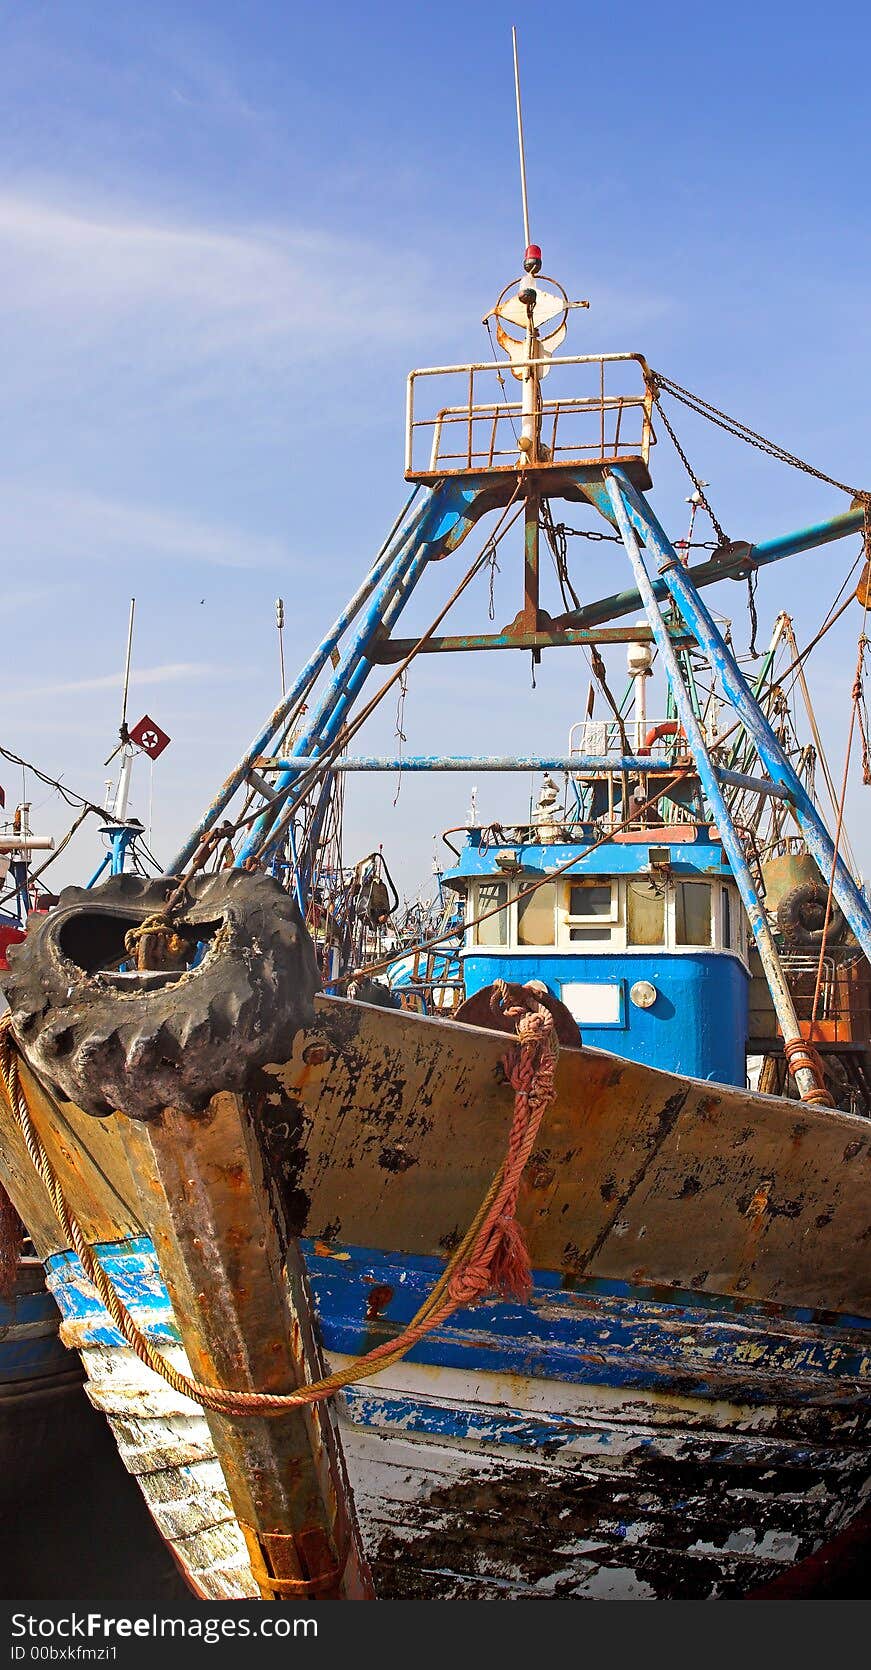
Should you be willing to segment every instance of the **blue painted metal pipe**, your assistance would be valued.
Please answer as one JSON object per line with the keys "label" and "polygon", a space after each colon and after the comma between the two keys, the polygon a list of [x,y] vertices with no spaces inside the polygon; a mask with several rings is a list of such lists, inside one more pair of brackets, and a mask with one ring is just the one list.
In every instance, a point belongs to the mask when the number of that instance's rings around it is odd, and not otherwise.
{"label": "blue painted metal pipe", "polygon": [[[687,571],[696,588],[712,584],[722,579],[743,577],[749,570],[839,539],[862,530],[864,523],[864,511],[860,506],[821,523],[751,546],[748,551],[743,549],[731,559],[727,556],[695,565]],[[598,600],[560,617],[557,625],[571,629],[589,627],[635,611],[641,607],[642,599],[638,589],[628,589]],[[668,600],[670,590],[662,579],[651,579],[653,594],[658,600]]]}
{"label": "blue painted metal pipe", "polygon": [[[676,768],[670,761],[648,756],[602,756],[574,754],[558,756],[449,756],[343,757],[332,762],[330,769],[338,773],[357,772],[507,772],[563,772],[582,774],[590,772],[664,774],[673,775]],[[718,779],[728,785],[786,800],[791,798],[788,790],[774,781],[715,767]],[[302,771],[318,765],[320,756],[312,755],[274,763],[282,771]]]}
{"label": "blue painted metal pipe", "polygon": [[836,863],[834,843],[799,777],[781,749],[774,732],[755,700],[732,654],[652,511],[635,489],[623,471],[616,467],[612,475],[622,491],[621,505],[660,559],[663,576],[670,594],[721,681],[723,687],[771,778],[788,790],[793,813],[827,887],[834,869],[834,895],[867,958],[871,961],[871,910],[839,854]]}
{"label": "blue painted metal pipe", "polygon": [[294,786],[300,774],[296,757],[324,751],[334,742],[373,665],[366,652],[380,631],[392,628],[428,564],[446,555],[463,540],[488,500],[480,487],[449,479],[434,490],[427,502],[424,517],[415,524],[414,537],[408,541],[371,600],[355,636],[331,678],[318,709],[298,739],[286,769],[275,782],[275,799],[257,821],[237,857],[238,867],[261,852],[267,839],[273,844],[279,839],[295,805]]}
{"label": "blue painted metal pipe", "polygon": [[[639,593],[661,654],[678,713],[709,805],[713,813],[760,955],[785,1043],[800,1039],[801,1031],[764,909],[760,903],[741,843],[733,823],[685,683],[681,673],[679,663],[642,557],[633,523],[641,518],[652,544],[653,531],[646,522],[648,508],[641,497],[632,493],[632,518],[626,501],[628,482],[623,472],[615,471],[607,477],[607,488],[618,526],[633,568]],[[820,1089],[811,1069],[797,1064],[792,1069],[801,1096]]]}
{"label": "blue painted metal pipe", "polygon": [[[314,746],[322,749],[328,745],[333,721],[337,713],[344,713],[353,698],[346,699],[352,684],[356,695],[355,676],[362,666],[364,679],[371,665],[364,653],[386,621],[390,606],[402,593],[403,583],[415,563],[418,541],[410,537],[401,547],[370,600],[358,630],[328,682],[319,704],[295,746],[294,753],[304,753]],[[289,792],[299,772],[294,763],[290,763],[288,770],[280,775],[274,786],[275,798],[257,819],[237,858],[237,865],[242,866],[247,859],[259,853],[289,798]],[[422,534],[428,525],[428,515],[432,505],[432,494],[422,514],[414,523],[413,535]],[[287,810],[292,812],[292,801]]]}
{"label": "blue painted metal pipe", "polygon": [[88,890],[92,890],[108,868],[112,877],[125,871],[127,853],[135,841],[137,835],[144,833],[140,824],[114,824],[101,827],[100,833],[108,837],[110,841],[109,849],[98,868],[86,885]]}
{"label": "blue painted metal pipe", "polygon": [[296,900],[301,914],[305,917],[306,906],[301,885],[299,861],[296,845],[293,825],[292,821],[288,830],[288,837],[292,867],[292,875]]}
{"label": "blue painted metal pipe", "polygon": [[754,566],[762,566],[842,538],[852,533],[861,532],[864,526],[865,506],[858,506],[825,521],[752,546],[750,555]]}
{"label": "blue painted metal pipe", "polygon": [[293,685],[276,708],[262,731],[257,735],[204,814],[197,826],[170,864],[167,874],[175,875],[183,871],[198,847],[241,785],[253,761],[267,750],[272,738],[319,675],[335,647],[396,557],[397,551],[407,543],[426,512],[427,504],[421,506],[410,525],[402,527],[420,490],[417,486],[408,498],[363,582],[301,670]]}
{"label": "blue painted metal pipe", "polygon": [[[314,877],[314,869],[322,834],[332,795],[333,781],[331,773],[327,772],[322,783],[317,805],[312,819],[306,844],[301,860],[302,868],[299,877],[299,887],[307,906]],[[293,827],[291,818],[289,827]]]}

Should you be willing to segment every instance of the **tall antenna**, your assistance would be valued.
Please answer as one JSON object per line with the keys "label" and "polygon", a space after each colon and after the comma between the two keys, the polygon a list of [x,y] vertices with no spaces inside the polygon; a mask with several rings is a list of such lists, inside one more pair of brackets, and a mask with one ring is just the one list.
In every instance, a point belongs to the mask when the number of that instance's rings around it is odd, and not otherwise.
{"label": "tall antenna", "polygon": [[120,730],[121,741],[126,741],[126,723],[133,636],[135,605],[135,596],[131,601],[126,652],[122,702],[122,710]]}
{"label": "tall antenna", "polygon": [[516,27],[512,25],[512,38],[519,152],[521,187],[524,228],[524,247],[528,249],[530,242],[525,155],[521,100],[517,37]]}
{"label": "tall antenna", "polygon": [[104,764],[109,765],[117,754],[125,748],[129,741],[127,726],[127,709],[131,664],[135,606],[135,597],[131,599],[127,639],[123,684],[121,722],[119,728],[119,742]]}

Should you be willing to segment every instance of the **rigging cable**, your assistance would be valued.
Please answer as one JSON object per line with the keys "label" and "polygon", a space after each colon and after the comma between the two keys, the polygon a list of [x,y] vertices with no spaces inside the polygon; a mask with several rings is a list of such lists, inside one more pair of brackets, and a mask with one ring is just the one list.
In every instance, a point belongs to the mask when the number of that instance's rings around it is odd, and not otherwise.
{"label": "rigging cable", "polygon": [[[863,740],[863,778],[866,784],[869,780],[868,765],[868,748],[865,728],[863,679],[865,654],[868,643],[865,633],[869,603],[869,589],[865,587],[863,593],[863,618],[857,648],[857,662],[852,692],[851,711],[834,842],[833,858],[829,880],[811,1016],[811,1027],[815,1023],[821,991],[826,947],[829,930],[848,782],[849,766],[856,723],[858,718]],[[866,499],[864,519],[864,550],[867,562],[871,564],[871,509]]]}

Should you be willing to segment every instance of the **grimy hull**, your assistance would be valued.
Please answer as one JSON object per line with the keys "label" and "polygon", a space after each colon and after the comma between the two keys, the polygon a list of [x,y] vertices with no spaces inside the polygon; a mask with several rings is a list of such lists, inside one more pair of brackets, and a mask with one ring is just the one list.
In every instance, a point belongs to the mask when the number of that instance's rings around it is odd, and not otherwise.
{"label": "grimy hull", "polygon": [[[556,1095],[525,1173],[519,1206],[537,1278],[529,1305],[489,1300],[454,1316],[403,1360],[337,1398],[338,1432],[362,1546],[379,1596],[725,1596],[749,1592],[833,1537],[859,1512],[870,1486],[871,1127],[852,1116],[664,1074],[590,1050],[561,1052]],[[302,1254],[321,1348],[338,1366],[400,1332],[470,1223],[503,1156],[514,1101],[501,1069],[505,1035],[335,999],[317,998],[315,1026],[293,1038],[288,1061],[267,1069],[244,1098],[219,1097],[190,1141],[204,1150],[217,1241],[232,1242],[238,1153],[221,1134],[232,1110],[261,1159],[284,1250]],[[93,1399],[111,1419],[122,1454],[196,1587],[206,1594],[258,1594],[240,1521],[239,1457],[218,1421],[169,1388],[123,1344],[64,1242],[15,1128],[3,1120],[3,1177],[47,1265],[68,1342],[82,1350]],[[148,1198],[146,1146],[165,1138],[122,1118],[94,1122],[69,1104],[52,1105],[28,1082],[33,1112],[69,1198],[140,1325],[163,1351],[201,1371],[202,1307],[239,1299],[248,1247],[223,1260],[212,1292],[195,1292]]]}

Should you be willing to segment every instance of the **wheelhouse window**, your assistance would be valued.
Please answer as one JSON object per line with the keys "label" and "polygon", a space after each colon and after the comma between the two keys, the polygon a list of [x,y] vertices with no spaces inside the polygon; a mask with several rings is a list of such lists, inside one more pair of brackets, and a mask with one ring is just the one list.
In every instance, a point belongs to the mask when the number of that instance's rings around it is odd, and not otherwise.
{"label": "wheelhouse window", "polygon": [[678,881],[675,888],[675,944],[683,946],[709,946],[711,942],[711,886],[705,882]]}
{"label": "wheelhouse window", "polygon": [[733,942],[731,900],[729,888],[724,886],[721,890],[721,941],[723,949],[731,949]]}
{"label": "wheelhouse window", "polygon": [[633,878],[627,882],[627,943],[631,945],[663,945],[665,941],[665,890],[661,883],[651,880]]}
{"label": "wheelhouse window", "polygon": [[569,942],[586,944],[606,943],[611,940],[612,924],[617,918],[617,889],[610,878],[591,878],[565,884],[566,915]]}
{"label": "wheelhouse window", "polygon": [[613,920],[615,915],[614,906],[614,891],[610,880],[597,880],[570,883],[568,887],[568,913],[570,920],[578,919],[582,921]]}
{"label": "wheelhouse window", "polygon": [[553,946],[555,942],[556,883],[548,882],[541,885],[524,897],[518,899],[518,943],[527,946]]}
{"label": "wheelhouse window", "polygon": [[486,920],[478,921],[475,929],[476,943],[480,946],[505,946],[508,939],[508,885],[506,881],[478,881],[476,917],[484,916]]}

